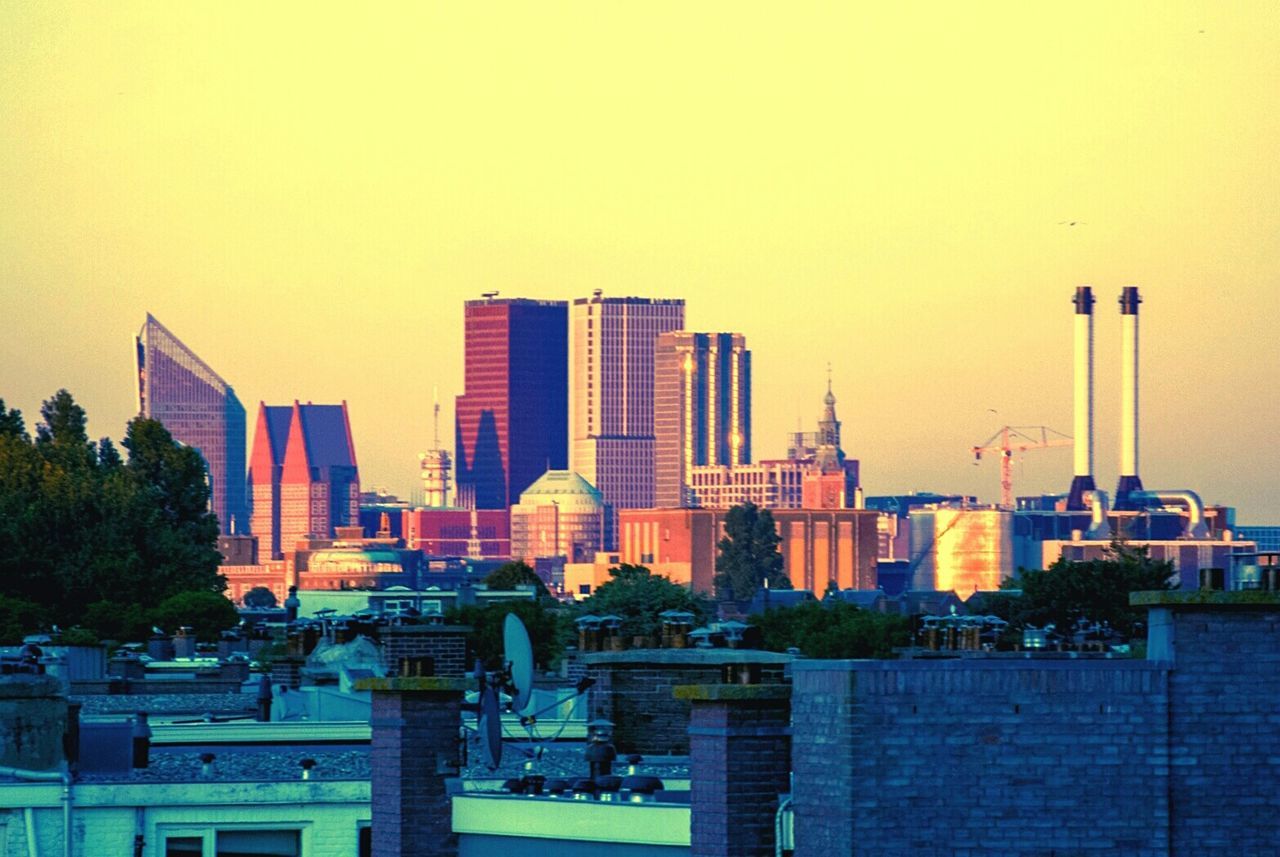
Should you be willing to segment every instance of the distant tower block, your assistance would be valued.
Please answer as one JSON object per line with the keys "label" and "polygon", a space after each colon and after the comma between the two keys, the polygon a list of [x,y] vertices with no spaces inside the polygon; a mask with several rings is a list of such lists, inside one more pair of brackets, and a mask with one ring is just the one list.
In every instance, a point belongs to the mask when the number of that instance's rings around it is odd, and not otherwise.
{"label": "distant tower block", "polygon": [[419,454],[420,470],[424,491],[423,505],[430,508],[445,508],[449,506],[450,481],[452,462],[449,452],[441,447],[439,436],[439,419],[440,409],[437,392],[433,390],[433,410],[434,428],[433,447],[429,451]]}

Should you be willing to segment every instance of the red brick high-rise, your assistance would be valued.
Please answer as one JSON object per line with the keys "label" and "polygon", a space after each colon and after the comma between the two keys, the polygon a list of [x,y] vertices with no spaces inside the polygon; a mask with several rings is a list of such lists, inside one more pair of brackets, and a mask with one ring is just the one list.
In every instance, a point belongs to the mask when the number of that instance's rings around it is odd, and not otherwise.
{"label": "red brick high-rise", "polygon": [[568,311],[566,302],[491,298],[465,303],[465,392],[456,401],[456,481],[459,503],[481,509],[505,509],[518,502],[520,494],[549,469],[566,469],[568,445]]}
{"label": "red brick high-rise", "polygon": [[359,476],[346,405],[303,405],[296,401],[290,406],[267,406],[261,402],[248,474],[252,504],[251,530],[259,539],[259,552],[263,558],[280,558],[308,533],[320,538],[332,537],[336,527],[358,525]]}

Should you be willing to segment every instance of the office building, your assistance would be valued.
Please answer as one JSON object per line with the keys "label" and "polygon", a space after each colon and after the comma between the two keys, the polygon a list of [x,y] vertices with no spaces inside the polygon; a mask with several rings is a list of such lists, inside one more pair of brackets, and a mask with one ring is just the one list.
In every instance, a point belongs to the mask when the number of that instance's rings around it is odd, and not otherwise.
{"label": "office building", "polygon": [[333,537],[336,527],[359,526],[359,477],[346,403],[335,405],[300,404],[296,399],[292,406],[270,406],[260,403],[249,475],[250,490],[253,498],[252,529],[258,537],[261,557],[277,559],[294,549],[298,541],[308,536],[323,538]]}
{"label": "office building", "polygon": [[572,563],[590,562],[601,548],[605,537],[606,507],[601,492],[576,473],[568,471],[549,471],[521,494],[520,502],[511,508],[511,548],[513,557],[532,564],[537,558],[562,557]]}
{"label": "office building", "polygon": [[464,393],[456,399],[456,484],[462,505],[483,509],[507,509],[518,500],[521,493],[548,469],[566,469],[568,441],[568,315],[566,302],[489,298],[465,303]]}
{"label": "office building", "polygon": [[249,524],[245,480],[246,414],[232,387],[149,313],[135,341],[139,416],[160,421],[176,440],[197,450],[206,461],[211,495],[210,505],[223,534],[244,533]]}
{"label": "office building", "polygon": [[684,328],[684,301],[679,299],[661,300],[634,297],[606,298],[598,289],[592,297],[576,299],[571,310],[571,434],[570,467],[598,489],[612,508],[647,508],[654,504],[653,451],[654,349],[658,335]]}
{"label": "office building", "polygon": [[750,353],[741,334],[674,332],[660,334],[655,351],[654,414],[655,507],[681,507],[690,505],[690,478],[692,469],[700,466],[745,464],[751,462],[751,372]]}

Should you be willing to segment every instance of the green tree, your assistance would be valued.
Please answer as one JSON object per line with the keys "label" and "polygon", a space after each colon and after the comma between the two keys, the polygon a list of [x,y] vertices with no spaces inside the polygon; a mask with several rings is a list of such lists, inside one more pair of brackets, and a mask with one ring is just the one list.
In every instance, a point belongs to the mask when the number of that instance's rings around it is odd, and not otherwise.
{"label": "green tree", "polygon": [[765,582],[773,589],[792,589],[790,581],[783,572],[783,559],[779,550],[780,540],[772,514],[766,509],[760,509],[750,502],[730,509],[725,518],[725,537],[719,541],[714,582],[717,596],[722,599],[748,601]]}
{"label": "green tree", "polygon": [[892,658],[895,648],[908,645],[910,641],[910,625],[906,617],[861,609],[852,604],[836,601],[810,601],[791,607],[777,608],[749,617],[749,623],[760,628],[764,649],[772,651],[784,651],[796,647],[806,656],[812,658]]}
{"label": "green tree", "polygon": [[545,585],[534,569],[522,561],[513,561],[501,565],[484,578],[484,584],[493,590],[515,590],[518,586],[533,585],[538,598],[552,598]]}
{"label": "green tree", "polygon": [[89,605],[80,624],[84,627],[93,630],[100,639],[121,642],[146,640],[150,635],[150,629],[154,623],[146,610],[135,604],[120,603],[116,601],[102,600]]}
{"label": "green tree", "polygon": [[249,590],[243,595],[242,600],[245,607],[255,609],[268,609],[277,607],[277,599],[275,595],[269,588],[262,586],[255,586]]}
{"label": "green tree", "polygon": [[469,643],[472,655],[480,659],[488,670],[501,668],[504,651],[504,627],[506,614],[513,613],[523,622],[529,635],[533,651],[535,664],[542,668],[549,668],[557,663],[563,651],[563,639],[565,635],[563,624],[566,620],[560,608],[541,601],[511,601],[493,604],[464,606],[446,611],[445,623],[470,626]]}
{"label": "green tree", "polygon": [[153,622],[169,635],[179,627],[186,626],[193,628],[197,639],[203,642],[215,642],[221,632],[236,627],[240,622],[240,616],[233,604],[221,594],[207,591],[190,591],[180,593],[167,598],[154,608],[150,614]]}
{"label": "green tree", "polygon": [[1031,624],[1041,628],[1052,623],[1060,634],[1070,635],[1084,622],[1101,623],[1122,637],[1131,639],[1143,626],[1146,610],[1129,606],[1129,594],[1136,591],[1171,589],[1174,570],[1171,562],[1152,560],[1146,546],[1133,546],[1118,541],[1112,544],[1102,559],[1074,563],[1061,558],[1045,570],[1023,570],[1002,585],[1002,589],[1021,593],[1016,595],[994,594],[978,606],[980,610],[1002,616],[1016,631]]}
{"label": "green tree", "polygon": [[661,629],[660,613],[670,610],[680,610],[693,613],[698,623],[704,623],[714,612],[713,606],[705,597],[693,592],[689,587],[674,583],[665,577],[654,575],[644,566],[623,564],[609,570],[611,579],[603,584],[587,599],[578,606],[577,615],[616,615],[622,618],[621,633],[625,636],[657,636]]}
{"label": "green tree", "polygon": [[0,595],[0,645],[11,646],[20,644],[25,635],[42,625],[46,620],[46,613],[40,605],[27,600]]}
{"label": "green tree", "polygon": [[83,622],[91,605],[103,603],[94,616],[106,636],[136,624],[121,612],[133,607],[146,611],[168,597],[186,591],[221,592],[225,584],[218,572],[217,521],[207,510],[208,488],[204,462],[195,451],[177,444],[159,422],[135,419],[128,427],[124,445],[130,454],[127,464],[108,438],[93,444],[87,437],[85,412],[64,389],[43,404],[34,438],[28,435],[20,413],[0,405],[0,579],[0,595],[41,605],[45,621],[69,627]]}

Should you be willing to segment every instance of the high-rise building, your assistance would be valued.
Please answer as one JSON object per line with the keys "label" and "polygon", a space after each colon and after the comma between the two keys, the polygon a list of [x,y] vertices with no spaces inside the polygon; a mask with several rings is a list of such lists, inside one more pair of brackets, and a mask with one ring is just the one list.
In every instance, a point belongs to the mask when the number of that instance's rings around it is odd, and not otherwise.
{"label": "high-rise building", "polygon": [[478,509],[505,509],[517,502],[521,493],[547,470],[567,468],[568,429],[568,321],[567,302],[524,299],[499,299],[489,296],[482,300],[465,302],[464,393],[456,399],[456,483],[460,499]]}
{"label": "high-rise building", "polygon": [[211,492],[211,511],[217,516],[222,534],[244,533],[249,524],[245,480],[246,414],[232,387],[149,313],[135,341],[137,375],[138,411],[141,416],[161,422],[176,440],[197,450],[206,461]]}
{"label": "high-rise building", "polygon": [[680,507],[688,505],[691,468],[706,465],[731,465],[751,462],[751,358],[742,334],[675,331],[659,335],[655,350],[654,413],[655,507]]}
{"label": "high-rise building", "polygon": [[260,403],[249,476],[253,501],[252,530],[259,538],[259,554],[275,559],[293,550],[298,541],[307,536],[323,539],[332,537],[337,527],[359,526],[359,475],[346,405],[305,405],[295,401],[292,406],[270,406]]}
{"label": "high-rise building", "polygon": [[575,299],[571,312],[571,434],[570,467],[599,490],[612,508],[649,508],[654,502],[653,443],[654,373],[654,349],[659,334],[683,329],[685,305],[683,299],[609,298],[597,290],[591,298]]}

